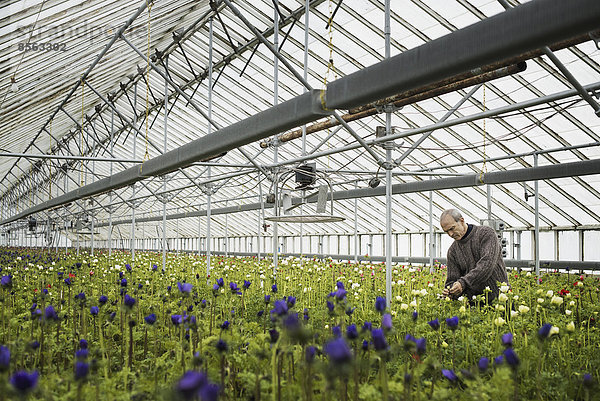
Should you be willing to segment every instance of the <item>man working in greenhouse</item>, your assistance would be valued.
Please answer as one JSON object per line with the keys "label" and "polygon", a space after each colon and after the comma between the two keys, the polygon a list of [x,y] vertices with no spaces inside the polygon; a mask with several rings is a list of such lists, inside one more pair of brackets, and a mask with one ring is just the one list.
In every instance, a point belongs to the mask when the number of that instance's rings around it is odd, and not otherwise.
{"label": "man working in greenhouse", "polygon": [[447,278],[442,296],[448,296],[455,299],[461,295],[467,296],[470,301],[474,295],[483,294],[488,287],[490,291],[486,298],[488,302],[496,298],[499,292],[498,282],[508,284],[506,267],[501,254],[501,247],[495,231],[491,227],[466,224],[459,210],[449,209],[443,212],[440,219],[441,228],[451,237],[455,240],[448,249],[447,256]]}

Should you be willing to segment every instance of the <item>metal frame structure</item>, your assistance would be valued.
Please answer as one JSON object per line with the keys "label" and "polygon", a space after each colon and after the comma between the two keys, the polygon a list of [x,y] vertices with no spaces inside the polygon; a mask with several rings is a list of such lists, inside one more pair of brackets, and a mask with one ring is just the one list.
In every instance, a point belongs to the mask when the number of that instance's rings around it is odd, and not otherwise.
{"label": "metal frame structure", "polygon": [[[596,230],[600,217],[598,116],[600,109],[595,97],[600,87],[600,56],[598,52],[600,5],[595,1],[535,0],[521,4],[500,0],[493,7],[483,2],[456,0],[436,8],[419,0],[408,0],[402,6],[412,17],[406,19],[391,1],[339,2],[334,12],[327,1],[293,0],[175,2],[157,0],[123,8],[126,22],[86,52],[93,62],[79,64],[68,54],[75,69],[41,93],[61,93],[60,100],[33,102],[28,81],[16,78],[34,73],[39,55],[29,52],[10,57],[6,70],[22,87],[17,93],[0,84],[0,135],[7,138],[7,147],[0,149],[0,226],[14,231],[29,215],[62,227],[91,216],[91,237],[70,233],[72,243],[97,249],[95,242],[104,241],[112,253],[115,226],[131,224],[129,251],[133,257],[146,238],[159,237],[146,228],[148,223],[162,221],[161,239],[164,265],[169,237],[197,238],[196,251],[211,255],[212,237],[225,238],[225,253],[242,250],[229,247],[229,236],[256,235],[258,256],[264,253],[260,237],[269,234],[276,273],[280,236],[303,237],[312,233],[340,232],[355,236],[354,259],[359,260],[359,233],[373,232],[374,222],[385,238],[387,272],[391,272],[393,233],[427,231],[429,242],[422,246],[430,261],[440,249],[434,217],[447,207],[462,207],[468,219],[500,218],[515,232],[534,230],[534,259],[539,263],[540,227]],[[355,218],[344,223],[291,225],[283,223],[267,227],[263,185],[275,192],[279,178],[310,159],[332,178],[341,209]],[[12,16],[0,30],[0,38],[11,50],[29,35],[29,41],[53,39],[36,21],[75,26],[42,5],[7,12]],[[381,171],[385,187],[368,188],[370,179]],[[114,8],[111,1],[93,0],[94,6],[106,7],[105,22]],[[294,201],[300,205],[314,201],[315,196],[302,191]],[[81,49],[87,38],[67,33],[75,49]],[[323,68],[340,75],[327,83]],[[47,117],[40,121],[28,117],[33,112]],[[1,33],[21,24],[16,34]],[[379,125],[385,135],[372,138]],[[354,36],[358,25],[366,38]],[[259,151],[248,150],[263,140]],[[14,139],[25,136],[25,147]],[[140,161],[139,150],[147,152]]]}

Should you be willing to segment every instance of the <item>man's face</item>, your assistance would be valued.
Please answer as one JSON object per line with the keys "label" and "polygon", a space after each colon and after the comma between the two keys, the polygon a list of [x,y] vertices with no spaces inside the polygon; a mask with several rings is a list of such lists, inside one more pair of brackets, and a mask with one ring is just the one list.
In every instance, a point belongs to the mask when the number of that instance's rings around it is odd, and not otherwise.
{"label": "man's face", "polygon": [[441,228],[451,237],[455,240],[459,240],[463,237],[467,230],[467,226],[465,222],[464,223],[464,218],[461,217],[459,221],[455,221],[452,217],[448,215],[443,218],[440,222]]}

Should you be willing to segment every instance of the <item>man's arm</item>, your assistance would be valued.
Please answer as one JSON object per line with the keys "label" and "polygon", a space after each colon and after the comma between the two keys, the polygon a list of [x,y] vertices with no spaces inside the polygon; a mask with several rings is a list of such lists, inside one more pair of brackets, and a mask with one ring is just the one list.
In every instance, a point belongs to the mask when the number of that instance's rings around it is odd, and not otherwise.
{"label": "man's arm", "polygon": [[490,278],[493,274],[494,266],[500,255],[501,251],[499,242],[495,232],[491,229],[485,229],[481,234],[479,246],[481,251],[480,258],[476,263],[475,267],[462,277],[457,280],[462,284],[462,289],[470,288],[474,293],[482,293],[488,283]]}
{"label": "man's arm", "polygon": [[448,250],[447,259],[447,277],[442,295],[443,297],[449,296],[456,297],[460,295],[464,289],[464,286],[458,281],[460,278],[460,271],[456,262],[456,260],[452,248]]}

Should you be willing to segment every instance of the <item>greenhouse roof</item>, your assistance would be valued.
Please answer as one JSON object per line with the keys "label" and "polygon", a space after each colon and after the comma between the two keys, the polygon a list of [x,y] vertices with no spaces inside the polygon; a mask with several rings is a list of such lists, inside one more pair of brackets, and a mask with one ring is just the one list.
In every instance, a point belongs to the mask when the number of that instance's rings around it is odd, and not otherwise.
{"label": "greenhouse roof", "polygon": [[[184,1],[31,0],[3,2],[0,6],[0,191],[3,229],[32,216],[39,221],[75,221],[91,217],[104,237],[109,225],[137,223],[136,236],[156,236],[165,213],[169,231],[184,237],[205,236],[206,224],[197,222],[210,208],[213,235],[249,235],[264,230],[274,212],[273,204],[262,202],[271,192],[296,204],[304,197],[306,204],[290,209],[291,214],[314,213],[319,185],[332,187],[334,212],[346,220],[327,223],[278,223],[279,235],[354,232],[356,207],[358,232],[385,233],[385,190],[387,166],[394,186],[392,222],[394,232],[429,232],[431,196],[434,223],[445,208],[460,208],[471,221],[487,218],[490,201],[492,218],[502,219],[509,229],[530,229],[535,225],[534,171],[539,171],[539,224],[546,229],[600,229],[600,109],[597,91],[600,87],[599,3],[581,0],[561,14],[561,1],[537,0],[533,2],[473,0],[393,0],[389,14],[389,49],[386,57],[386,10],[381,0],[312,0],[309,5],[300,0]],[[392,69],[386,59],[403,61],[431,59],[453,74],[425,76],[428,71]],[[498,23],[509,14],[517,27],[534,10],[543,10],[548,21],[531,20],[531,38]],[[298,165],[316,162],[317,182],[296,190]],[[510,57],[494,60],[496,54],[483,52],[495,39]],[[546,42],[534,36],[539,25],[560,32]],[[457,70],[470,55],[480,56],[480,67]],[[495,29],[479,39],[473,33],[482,22]],[[288,140],[277,135],[301,132],[305,123],[307,135]],[[399,83],[412,77],[423,78],[410,88]],[[470,40],[442,47],[445,38]],[[396,139],[384,141],[387,123]],[[123,178],[122,185],[104,185]],[[244,132],[230,128],[237,122]],[[395,99],[375,102],[393,94]],[[278,48],[280,60],[271,49]]]}

